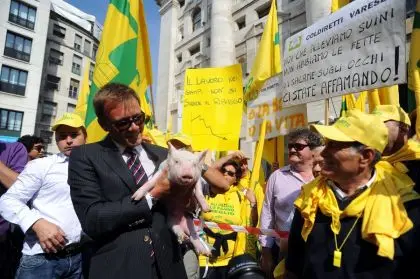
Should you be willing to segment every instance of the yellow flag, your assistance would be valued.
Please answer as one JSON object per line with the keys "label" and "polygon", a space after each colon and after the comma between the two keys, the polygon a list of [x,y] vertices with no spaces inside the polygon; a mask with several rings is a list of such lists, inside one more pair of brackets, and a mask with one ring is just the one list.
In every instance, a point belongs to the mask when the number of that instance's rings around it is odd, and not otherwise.
{"label": "yellow flag", "polygon": [[254,62],[251,70],[250,77],[245,88],[244,97],[245,102],[255,99],[258,95],[259,90],[261,89],[267,79],[281,72],[280,35],[278,29],[277,11],[276,8],[275,0],[272,0],[270,11],[267,20]]}
{"label": "yellow flag", "polygon": [[88,142],[95,142],[103,139],[106,134],[99,125],[93,107],[93,97],[101,87],[111,82],[124,84],[129,86],[137,92],[141,102],[141,108],[148,117],[152,114],[147,94],[147,88],[152,83],[150,55],[147,28],[144,14],[143,3],[141,0],[110,0],[99,47],[91,89],[88,99],[85,123],[88,135]]}
{"label": "yellow flag", "polygon": [[333,13],[340,9],[342,7],[348,4],[349,2],[349,0],[332,0],[331,3],[331,13]]}
{"label": "yellow flag", "polygon": [[387,87],[379,88],[378,91],[379,96],[381,105],[394,105],[398,106],[400,105],[399,100],[399,94],[398,85],[394,85]]}
{"label": "yellow flag", "polygon": [[380,105],[381,104],[380,100],[379,93],[378,89],[373,89],[368,91],[368,97],[369,109],[369,113],[372,113],[376,106]]}
{"label": "yellow flag", "polygon": [[82,119],[85,119],[86,115],[89,92],[90,91],[89,84],[89,75],[90,67],[91,63],[89,58],[86,58],[82,82],[81,85],[81,89],[77,102],[76,107],[74,112],[80,115]]}
{"label": "yellow flag", "polygon": [[415,15],[413,25],[413,29],[411,37],[411,42],[409,63],[408,70],[408,85],[409,91],[415,95],[416,103],[417,114],[416,129],[416,134],[419,139],[420,137],[420,123],[419,119],[420,111],[420,0],[417,0]]}
{"label": "yellow flag", "polygon": [[264,146],[266,130],[266,125],[267,121],[268,120],[264,119],[261,126],[259,138],[255,151],[254,158],[254,162],[252,170],[252,174],[250,180],[250,187],[253,188],[255,184],[259,181],[260,172],[262,157]]}

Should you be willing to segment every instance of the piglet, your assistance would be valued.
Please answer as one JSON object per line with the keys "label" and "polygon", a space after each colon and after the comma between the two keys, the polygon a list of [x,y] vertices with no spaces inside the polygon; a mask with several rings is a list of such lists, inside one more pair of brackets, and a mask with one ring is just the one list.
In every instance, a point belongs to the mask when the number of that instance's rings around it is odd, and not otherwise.
{"label": "piglet", "polygon": [[177,150],[168,142],[169,151],[167,160],[162,163],[159,171],[154,174],[152,178],[142,186],[133,194],[132,199],[139,200],[154,187],[157,181],[162,174],[162,169],[167,168],[168,172],[168,178],[171,188],[176,194],[176,199],[168,198],[164,200],[169,212],[169,224],[171,228],[176,235],[180,243],[189,239],[193,245],[197,253],[209,256],[211,255],[210,251],[205,243],[201,242],[194,227],[193,218],[184,216],[188,208],[195,205],[194,197],[204,212],[211,211],[206,202],[202,191],[202,187],[200,179],[203,162],[207,151],[205,151],[196,155],[186,150]]}

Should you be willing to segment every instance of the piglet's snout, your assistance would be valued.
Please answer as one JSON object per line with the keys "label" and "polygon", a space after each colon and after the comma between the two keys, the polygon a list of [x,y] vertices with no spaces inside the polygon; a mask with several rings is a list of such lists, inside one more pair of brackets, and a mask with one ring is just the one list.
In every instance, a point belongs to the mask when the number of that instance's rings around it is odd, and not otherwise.
{"label": "piglet's snout", "polygon": [[188,174],[185,174],[181,176],[181,182],[184,184],[191,184],[193,181],[193,176]]}

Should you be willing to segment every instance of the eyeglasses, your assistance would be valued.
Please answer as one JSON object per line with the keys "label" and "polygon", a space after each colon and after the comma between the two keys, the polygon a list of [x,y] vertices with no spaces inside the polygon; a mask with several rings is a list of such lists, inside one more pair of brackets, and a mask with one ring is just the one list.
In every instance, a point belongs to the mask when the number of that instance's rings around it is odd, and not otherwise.
{"label": "eyeglasses", "polygon": [[236,173],[237,172],[228,171],[230,170],[223,169],[222,172],[223,174],[227,174],[232,177],[235,177]]}
{"label": "eyeglasses", "polygon": [[294,149],[297,151],[301,151],[307,147],[311,146],[307,144],[295,143],[291,143],[293,144],[288,144],[288,148],[289,150],[293,148]]}
{"label": "eyeglasses", "polygon": [[37,152],[41,152],[44,148],[44,146],[42,145],[37,145],[39,146],[34,146],[33,149],[39,151]]}
{"label": "eyeglasses", "polygon": [[126,118],[112,122],[112,125],[120,131],[123,131],[129,129],[133,123],[138,126],[140,126],[144,124],[145,120],[145,115],[143,112],[140,114],[138,114],[128,118]]}

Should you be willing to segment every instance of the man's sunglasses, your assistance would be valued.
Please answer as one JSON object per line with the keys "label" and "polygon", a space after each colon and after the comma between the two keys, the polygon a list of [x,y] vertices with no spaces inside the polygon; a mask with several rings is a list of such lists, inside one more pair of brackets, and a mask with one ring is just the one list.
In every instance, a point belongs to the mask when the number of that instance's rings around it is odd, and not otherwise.
{"label": "man's sunglasses", "polygon": [[223,169],[222,172],[223,174],[227,174],[232,177],[235,177],[236,173],[237,172],[228,171],[230,170]]}
{"label": "man's sunglasses", "polygon": [[37,152],[41,152],[44,148],[44,146],[42,145],[37,145],[39,146],[34,146],[33,149],[39,151]]}
{"label": "man's sunglasses", "polygon": [[117,129],[120,131],[128,130],[131,126],[133,122],[135,125],[140,126],[144,124],[145,120],[145,115],[143,112],[140,114],[138,114],[131,117],[122,119],[117,121],[112,122],[112,125]]}
{"label": "man's sunglasses", "polygon": [[301,151],[307,147],[311,146],[307,144],[295,143],[291,143],[293,144],[288,144],[288,149],[291,150],[292,148],[296,150],[297,151]]}

